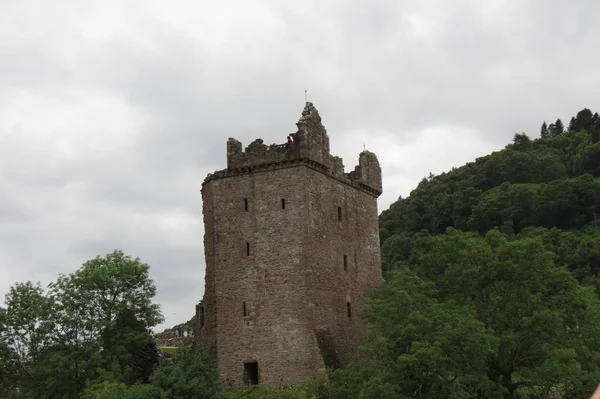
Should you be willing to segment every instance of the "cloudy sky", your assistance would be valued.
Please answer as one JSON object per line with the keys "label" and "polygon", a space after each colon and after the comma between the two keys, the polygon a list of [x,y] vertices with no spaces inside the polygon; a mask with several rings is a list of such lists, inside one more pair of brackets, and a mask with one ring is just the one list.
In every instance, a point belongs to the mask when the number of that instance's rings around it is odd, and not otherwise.
{"label": "cloudy sky", "polygon": [[585,106],[597,112],[600,94],[599,2],[591,0],[415,0],[190,1],[78,0],[0,0],[0,297],[17,281],[33,280],[47,284],[59,274],[73,272],[86,260],[118,248],[149,263],[166,320],[159,328],[188,320],[203,292],[204,270],[200,186],[207,173],[225,167],[225,142],[231,136],[247,144],[258,136],[268,143],[283,142],[302,112],[305,87],[329,131],[332,153],[343,157],[347,172],[353,168],[364,145],[377,154],[384,172],[384,193],[378,202],[381,211],[402,195],[406,197],[424,175],[445,171],[505,146],[517,131],[537,136],[542,120],[567,120]]}

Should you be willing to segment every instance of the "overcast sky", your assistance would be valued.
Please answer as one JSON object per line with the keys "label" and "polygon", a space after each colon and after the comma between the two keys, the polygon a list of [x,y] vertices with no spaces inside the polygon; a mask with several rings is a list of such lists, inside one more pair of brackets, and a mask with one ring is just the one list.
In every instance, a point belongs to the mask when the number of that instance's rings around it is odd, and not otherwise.
{"label": "overcast sky", "polygon": [[378,155],[383,171],[384,193],[378,201],[382,211],[400,196],[406,196],[428,172],[437,174],[504,147],[518,131],[538,137],[541,121],[567,120],[585,106],[597,112],[600,90],[600,2],[580,0],[470,0],[411,1],[385,0],[255,1],[0,0],[0,297],[17,281],[33,280],[47,284],[59,274],[73,272],[86,260],[119,248],[149,264],[166,321],[160,328],[188,320],[203,293],[204,265],[200,186],[208,172],[225,168],[226,138],[235,137],[245,145],[259,136],[268,143],[283,142],[301,115],[306,87],[329,133],[332,153],[343,157],[347,172],[352,170],[364,145]]}

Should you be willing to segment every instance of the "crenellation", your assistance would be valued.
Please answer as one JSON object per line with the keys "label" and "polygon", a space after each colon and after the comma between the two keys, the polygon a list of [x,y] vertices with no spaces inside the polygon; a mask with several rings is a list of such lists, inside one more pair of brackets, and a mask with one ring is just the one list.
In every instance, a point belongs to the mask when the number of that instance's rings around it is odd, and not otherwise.
{"label": "crenellation", "polygon": [[378,196],[382,193],[381,170],[376,155],[368,151],[360,152],[359,163],[352,172],[345,173],[343,159],[330,154],[329,145],[329,138],[318,111],[312,103],[308,101],[297,124],[298,132],[289,134],[293,139],[292,143],[266,145],[262,139],[257,139],[252,142],[242,151],[242,143],[233,138],[229,138],[227,144],[227,169],[208,174],[203,184],[216,179],[232,177],[247,173],[279,169],[286,167],[295,167],[302,163],[321,171],[351,186],[367,191],[373,195]]}
{"label": "crenellation", "polygon": [[331,156],[330,162],[331,166],[331,174],[333,175],[340,176],[345,176],[343,160],[341,157],[334,156]]}
{"label": "crenellation", "polygon": [[285,144],[273,144],[269,146],[264,144],[262,139],[257,139],[247,146],[245,151],[241,151],[241,143],[236,141],[240,145],[235,147],[236,151],[229,151],[229,141],[228,143],[227,164],[229,169],[234,169],[246,167],[250,167],[283,162],[294,160],[300,158],[299,147],[297,143]]}

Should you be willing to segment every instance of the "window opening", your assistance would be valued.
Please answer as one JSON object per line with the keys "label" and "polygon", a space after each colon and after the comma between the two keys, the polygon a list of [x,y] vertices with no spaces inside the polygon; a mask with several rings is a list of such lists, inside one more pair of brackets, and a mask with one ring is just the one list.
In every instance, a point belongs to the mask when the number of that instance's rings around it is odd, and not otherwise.
{"label": "window opening", "polygon": [[246,303],[244,300],[243,305],[243,316],[246,317],[249,315],[248,312]]}
{"label": "window opening", "polygon": [[285,208],[286,203],[285,205],[285,199],[283,198],[282,197],[281,202],[282,209],[286,209]]}
{"label": "window opening", "polygon": [[343,255],[343,262],[344,270],[347,270],[348,268],[348,266],[347,255]]}
{"label": "window opening", "polygon": [[250,245],[248,241],[246,244],[246,250],[247,256],[250,256]]}
{"label": "window opening", "polygon": [[249,207],[248,209],[248,200],[246,197],[244,200],[244,207],[245,211],[248,211]]}
{"label": "window opening", "polygon": [[340,207],[338,207],[338,219],[341,223],[342,219],[342,208]]}
{"label": "window opening", "polygon": [[347,302],[347,315],[350,319],[352,316],[352,307],[350,302]]}
{"label": "window opening", "polygon": [[244,362],[244,381],[245,385],[258,385],[259,378],[258,371],[258,365],[256,361],[252,361],[250,362]]}

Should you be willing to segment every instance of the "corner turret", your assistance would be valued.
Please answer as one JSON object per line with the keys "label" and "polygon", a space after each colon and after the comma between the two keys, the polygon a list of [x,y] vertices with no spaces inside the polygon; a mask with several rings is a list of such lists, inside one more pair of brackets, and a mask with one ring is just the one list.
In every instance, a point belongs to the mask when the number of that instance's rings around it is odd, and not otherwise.
{"label": "corner turret", "polygon": [[365,150],[359,154],[359,164],[355,167],[354,171],[349,173],[348,175],[351,179],[359,182],[381,193],[382,191],[382,179],[381,168],[376,155],[374,153]]}

